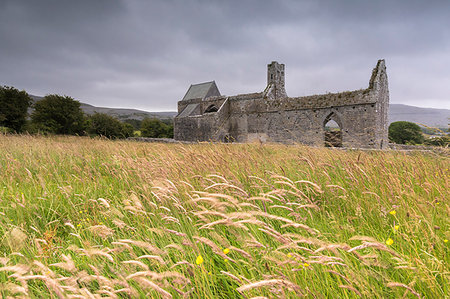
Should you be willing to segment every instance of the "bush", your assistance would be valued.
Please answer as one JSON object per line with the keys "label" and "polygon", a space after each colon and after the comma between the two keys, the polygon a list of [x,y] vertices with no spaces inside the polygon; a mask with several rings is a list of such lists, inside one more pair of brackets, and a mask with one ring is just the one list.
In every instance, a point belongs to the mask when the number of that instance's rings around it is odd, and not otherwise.
{"label": "bush", "polygon": [[8,134],[13,132],[13,130],[7,127],[0,126],[0,134]]}
{"label": "bush", "polygon": [[124,139],[125,138],[126,138],[134,136],[134,128],[131,124],[127,123],[122,123],[122,126],[121,133]]}
{"label": "bush", "polygon": [[29,96],[25,91],[20,91],[12,87],[2,86],[4,87],[0,87],[0,126],[6,127],[16,132],[22,132],[25,124],[26,124],[27,112],[32,102],[32,100]]}
{"label": "bush", "polygon": [[54,95],[46,95],[43,99],[34,104],[34,111],[31,116],[34,129],[39,131],[58,134],[83,135],[85,128],[85,119],[84,114],[80,107],[80,103],[72,98],[67,96]]}
{"label": "bush", "polygon": [[435,137],[427,138],[424,142],[424,144],[433,146],[450,147],[450,135],[446,135],[439,137]]}
{"label": "bush", "polygon": [[154,118],[150,119],[151,118],[146,118],[142,121],[141,126],[141,136],[145,137],[158,138],[173,138],[173,125],[169,125],[165,123],[158,119]]}
{"label": "bush", "polygon": [[96,113],[88,118],[88,133],[94,135],[98,135],[113,139],[118,138],[125,138],[133,136],[134,129],[132,125],[125,123],[121,122],[115,118],[109,115],[101,113]]}
{"label": "bush", "polygon": [[389,135],[389,140],[395,143],[400,144],[419,144],[423,143],[424,139],[422,134],[421,129],[417,124],[411,122],[403,121],[398,121],[390,124],[388,133]]}
{"label": "bush", "polygon": [[137,119],[126,119],[122,121],[125,123],[127,123],[133,126],[134,130],[140,130],[141,125],[142,121]]}

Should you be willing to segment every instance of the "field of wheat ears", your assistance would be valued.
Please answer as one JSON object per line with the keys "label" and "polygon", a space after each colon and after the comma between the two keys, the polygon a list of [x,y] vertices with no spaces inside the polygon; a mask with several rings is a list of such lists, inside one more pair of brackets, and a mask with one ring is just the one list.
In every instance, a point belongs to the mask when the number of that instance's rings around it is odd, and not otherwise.
{"label": "field of wheat ears", "polygon": [[312,298],[394,297],[445,298],[450,294],[450,246],[449,157],[444,154],[384,151],[347,151],[291,145],[251,144],[156,144],[71,137],[0,136],[0,290],[2,297],[65,298],[297,298],[303,296]]}

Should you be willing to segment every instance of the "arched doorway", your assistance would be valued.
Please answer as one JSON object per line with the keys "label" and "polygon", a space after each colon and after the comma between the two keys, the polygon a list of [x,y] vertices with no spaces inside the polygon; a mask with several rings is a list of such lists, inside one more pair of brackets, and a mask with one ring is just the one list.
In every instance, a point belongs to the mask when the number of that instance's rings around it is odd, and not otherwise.
{"label": "arched doorway", "polygon": [[324,142],[326,147],[342,147],[342,130],[339,119],[337,117],[334,113],[331,113],[324,121],[323,127],[324,131]]}

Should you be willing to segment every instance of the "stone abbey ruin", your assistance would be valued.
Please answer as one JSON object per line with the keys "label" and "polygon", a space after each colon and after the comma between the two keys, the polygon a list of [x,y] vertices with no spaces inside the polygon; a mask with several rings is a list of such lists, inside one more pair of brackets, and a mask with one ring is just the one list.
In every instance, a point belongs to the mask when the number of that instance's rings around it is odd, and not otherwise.
{"label": "stone abbey ruin", "polygon": [[[387,115],[389,104],[389,95],[386,68],[384,60],[379,60],[372,73],[368,88],[354,91],[299,97],[288,97],[285,90],[285,66],[274,61],[268,65],[267,86],[263,92],[254,93],[231,96],[222,96],[219,91],[214,81],[199,84],[191,85],[184,97],[178,104],[178,113],[174,121],[174,139],[182,141],[202,141],[247,142],[255,141],[268,142],[295,142],[317,146],[337,146],[361,148],[386,148],[388,144],[388,124]],[[329,128],[327,124],[333,121],[337,128]]]}

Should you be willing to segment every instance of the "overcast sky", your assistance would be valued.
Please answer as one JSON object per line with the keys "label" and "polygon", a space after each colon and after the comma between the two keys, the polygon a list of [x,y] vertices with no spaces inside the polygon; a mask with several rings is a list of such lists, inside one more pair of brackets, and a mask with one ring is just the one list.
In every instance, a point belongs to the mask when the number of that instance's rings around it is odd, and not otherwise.
{"label": "overcast sky", "polygon": [[290,97],[367,88],[372,70],[378,59],[386,59],[391,102],[425,107],[450,108],[450,0],[422,0],[388,1],[366,0],[231,0],[38,0],[0,0],[0,85],[14,86],[35,95],[55,93],[71,96],[78,100],[98,106],[135,108],[150,111],[176,111],[176,102],[183,97],[190,84],[215,80],[222,94],[229,95],[261,91],[266,87],[266,65],[274,60],[286,64],[286,90]]}

